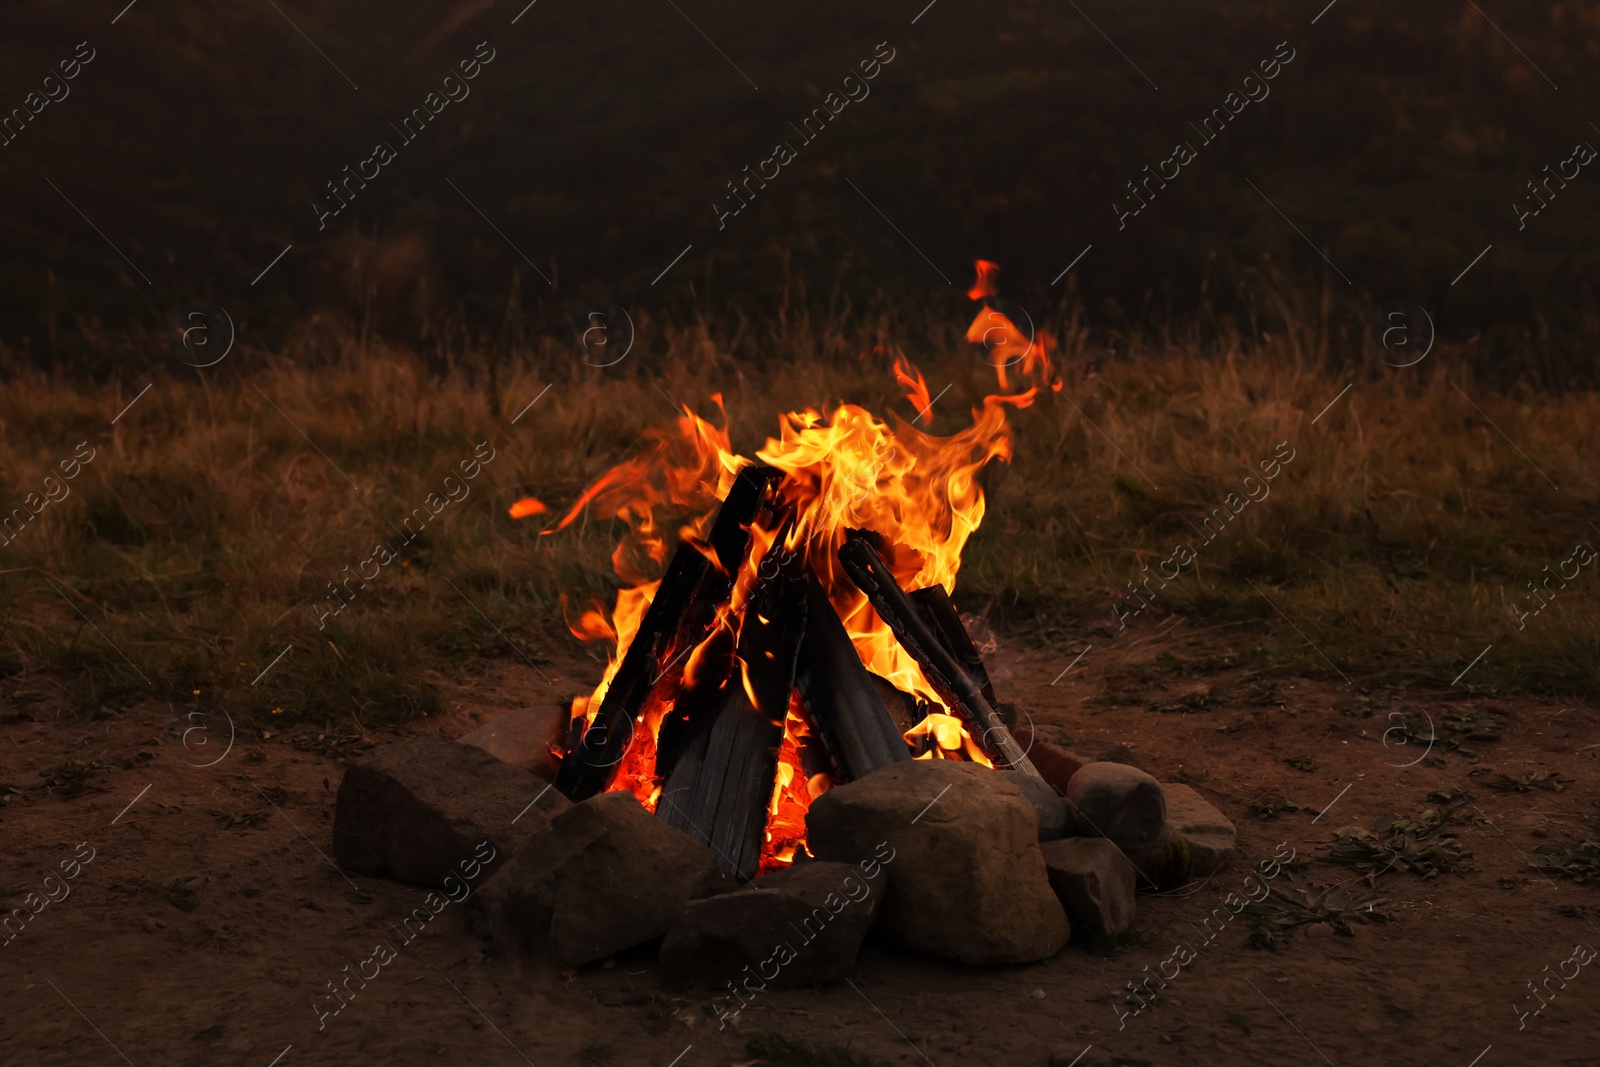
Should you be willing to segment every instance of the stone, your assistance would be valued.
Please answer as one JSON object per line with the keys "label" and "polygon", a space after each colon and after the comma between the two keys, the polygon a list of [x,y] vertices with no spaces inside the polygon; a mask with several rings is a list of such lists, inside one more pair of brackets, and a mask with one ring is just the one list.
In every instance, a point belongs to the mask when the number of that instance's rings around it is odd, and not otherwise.
{"label": "stone", "polygon": [[1016,785],[1033,806],[1038,817],[1038,840],[1051,841],[1067,836],[1072,826],[1072,822],[1065,800],[1050,783],[1041,778],[1018,771],[1001,771],[1002,775],[1009,781]]}
{"label": "stone", "polygon": [[832,983],[853,972],[859,948],[879,909],[886,884],[881,865],[874,861],[858,865],[812,860],[758,878],[750,888],[690,902],[685,913],[664,939],[660,959],[666,981],[681,985],[703,984],[715,989],[753,979],[755,986],[785,989]]}
{"label": "stone", "polygon": [[1163,892],[1181,887],[1189,882],[1194,873],[1193,855],[1187,838],[1171,826],[1164,826],[1153,840],[1137,845],[1119,846],[1138,876],[1138,892]]}
{"label": "stone", "polygon": [[504,762],[548,780],[554,780],[562,759],[558,753],[565,750],[571,722],[570,709],[559,705],[546,705],[537,707],[513,709],[457,739],[461,743],[480,748]]}
{"label": "stone", "polygon": [[1041,847],[1050,884],[1062,902],[1074,930],[1087,936],[1091,943],[1104,943],[1128,931],[1135,917],[1136,876],[1132,864],[1112,842],[1099,838],[1078,837],[1046,842]]}
{"label": "stone", "polygon": [[466,905],[472,930],[501,942],[501,948],[524,949],[536,956],[552,956],[565,968],[596,962],[666,934],[683,916],[690,901],[730,887],[710,850],[649,813],[630,792],[603,793],[570,807],[551,820],[547,831],[524,842]]}
{"label": "stone", "polygon": [[332,839],[334,860],[344,869],[413,884],[451,889],[445,879],[479,878],[499,867],[516,845],[547,828],[551,817],[572,805],[544,780],[504,763],[480,749],[433,736],[421,736],[383,745],[350,761],[338,789]]}
{"label": "stone", "polygon": [[1163,788],[1168,824],[1183,835],[1189,844],[1192,860],[1192,874],[1197,877],[1207,877],[1223,869],[1233,858],[1237,849],[1237,834],[1235,825],[1191,787],[1180,783],[1166,783]]}
{"label": "stone", "polygon": [[878,920],[879,926],[907,947],[974,965],[1030,963],[1055,955],[1071,936],[1066,914],[1049,883],[1037,838],[1038,815],[1019,789],[1002,775],[977,764],[942,760],[914,760],[894,764],[853,782],[833,787],[814,801],[807,815],[808,847],[819,859],[855,863],[877,861],[888,875],[888,886]]}
{"label": "stone", "polygon": [[1152,841],[1165,823],[1165,804],[1161,785],[1151,776],[1133,767],[1111,762],[1093,762],[1083,766],[1069,781],[1066,796],[1078,835],[1108,838],[1119,846],[1136,846]]}

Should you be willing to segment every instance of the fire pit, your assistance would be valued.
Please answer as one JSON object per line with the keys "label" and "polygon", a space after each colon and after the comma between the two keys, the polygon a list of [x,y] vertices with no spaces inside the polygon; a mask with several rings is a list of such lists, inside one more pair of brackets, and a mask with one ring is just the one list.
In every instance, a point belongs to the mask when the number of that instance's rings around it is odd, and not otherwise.
{"label": "fire pit", "polygon": [[[600,684],[565,710],[515,712],[452,743],[433,736],[398,742],[352,763],[339,790],[334,853],[346,868],[434,886],[483,877],[464,909],[479,932],[577,967],[659,939],[664,975],[718,985],[739,969],[784,983],[826,982],[848,974],[867,929],[880,929],[905,946],[974,964],[1019,963],[1053,956],[1074,930],[1103,941],[1130,928],[1135,888],[1164,889],[1221,868],[1234,853],[1233,825],[1185,785],[1164,785],[1114,752],[1097,761],[1077,756],[1004,703],[952,598],[964,546],[984,517],[983,466],[1012,454],[1007,412],[1060,385],[1048,359],[1049,337],[1030,338],[999,310],[986,306],[968,333],[994,363],[1000,391],[979,401],[969,428],[939,437],[918,426],[930,411],[922,375],[901,356],[893,368],[920,415],[887,421],[856,405],[784,414],[779,434],[749,458],[733,453],[727,432],[685,407],[673,427],[650,432],[648,449],[600,476],[544,534],[557,535],[592,507],[627,524],[611,558],[622,586],[612,606],[594,603],[568,622],[575,636],[612,646]],[[544,503],[528,497],[510,508],[514,518],[547,514]],[[993,271],[982,272],[973,299],[992,295]]]}

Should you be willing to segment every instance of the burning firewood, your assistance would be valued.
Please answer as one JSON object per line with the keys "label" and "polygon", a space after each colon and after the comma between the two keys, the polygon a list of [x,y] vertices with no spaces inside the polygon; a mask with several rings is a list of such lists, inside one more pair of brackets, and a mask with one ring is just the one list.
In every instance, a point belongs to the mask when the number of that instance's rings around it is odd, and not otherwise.
{"label": "burning firewood", "polygon": [[681,542],[600,705],[578,745],[565,758],[555,785],[570,798],[582,800],[606,789],[635,737],[634,722],[674,656],[698,645],[700,637],[689,643],[680,625],[696,604],[709,616],[728,597],[748,543],[748,525],[755,519],[771,486],[781,479],[781,472],[765,467],[747,467],[739,475],[722,506],[708,540],[717,558],[717,568],[698,547],[686,541]]}
{"label": "burning firewood", "polygon": [[917,661],[928,681],[944,702],[967,723],[968,728],[998,766],[1040,776],[975,681],[928,627],[923,616],[895,578],[867,532],[853,530],[838,551],[840,563],[908,653]]}
{"label": "burning firewood", "polygon": [[797,683],[813,724],[834,761],[842,781],[854,781],[883,766],[910,758],[910,753],[898,727],[880,697],[873,677],[863,664],[845,628],[816,579],[808,575],[809,621]]}
{"label": "burning firewood", "polygon": [[665,822],[710,845],[725,870],[745,879],[753,877],[761,860],[768,810],[778,772],[778,753],[795,678],[796,663],[807,620],[806,582],[802,557],[781,547],[789,527],[786,523],[770,552],[783,555],[770,574],[760,580],[744,606],[734,671],[723,688],[723,699],[714,722],[690,743],[665,781],[657,813]]}
{"label": "burning firewood", "polygon": [[909,596],[940,643],[960,664],[965,672],[979,688],[986,701],[992,706],[997,705],[994,689],[980,652],[961,621],[960,616],[942,584],[911,591]]}

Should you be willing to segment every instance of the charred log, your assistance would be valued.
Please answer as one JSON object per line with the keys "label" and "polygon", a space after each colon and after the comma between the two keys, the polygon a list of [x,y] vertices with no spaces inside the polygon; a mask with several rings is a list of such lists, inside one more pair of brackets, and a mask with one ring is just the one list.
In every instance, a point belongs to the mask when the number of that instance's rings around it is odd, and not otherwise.
{"label": "charred log", "polygon": [[[675,662],[659,673],[653,697],[670,703],[672,709],[662,721],[656,737],[655,775],[665,781],[681,757],[715,722],[725,701],[721,689],[736,670],[734,622],[718,619],[733,593],[749,547],[748,527],[756,522],[769,529],[786,525],[787,519],[777,514],[775,489],[782,476],[778,470],[761,467],[743,471],[722,507],[746,518],[739,524],[718,522],[709,539],[718,563],[708,569],[672,644]],[[747,581],[772,576],[782,553],[774,548],[761,560],[756,575],[746,575]],[[700,660],[692,674],[688,669],[688,657]],[[692,651],[704,641],[706,646],[699,652]]]}
{"label": "charred log", "polygon": [[577,745],[569,751],[557,776],[556,787],[572,800],[582,800],[606,789],[633,740],[635,722],[650,693],[666,673],[683,669],[672,657],[682,657],[708,633],[718,607],[728,599],[739,563],[748,546],[748,526],[758,515],[772,487],[781,479],[782,473],[770,467],[750,467],[741,471],[717,515],[709,539],[720,566],[714,567],[705,554],[692,544],[680,542],[598,711]]}
{"label": "charred log", "polygon": [[808,573],[805,580],[810,608],[797,683],[815,731],[831,753],[841,781],[853,781],[881,767],[911,758],[901,731],[887,709],[871,674],[862,662],[844,626],[818,581]]}
{"label": "charred log", "polygon": [[764,564],[740,626],[737,666],[725,684],[723,702],[712,725],[692,738],[664,783],[657,813],[663,820],[711,847],[726,871],[744,879],[754,877],[760,861],[769,806],[775,786],[778,760],[801,641],[806,631],[807,606],[803,564],[797,555],[775,546],[779,558],[769,571]]}
{"label": "charred log", "polygon": [[874,687],[899,732],[902,736],[923,720],[927,712],[923,705],[915,696],[900,689],[887,679],[872,672],[870,676]]}
{"label": "charred log", "polygon": [[1040,775],[975,682],[929,628],[919,609],[898,583],[869,536],[852,530],[846,542],[838,551],[839,560],[854,583],[867,596],[880,617],[922,669],[931,687],[965,723],[969,732],[999,767],[1018,770],[1036,776]]}
{"label": "charred log", "polygon": [[963,668],[992,707],[997,704],[993,686],[980,652],[961,620],[959,614],[942,585],[934,585],[908,594],[941,644]]}

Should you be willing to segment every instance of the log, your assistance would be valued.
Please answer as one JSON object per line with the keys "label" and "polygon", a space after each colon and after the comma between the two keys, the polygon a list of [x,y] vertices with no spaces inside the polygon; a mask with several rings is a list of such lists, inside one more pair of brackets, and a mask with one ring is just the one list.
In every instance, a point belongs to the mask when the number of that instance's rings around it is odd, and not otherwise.
{"label": "log", "polygon": [[840,782],[854,781],[881,767],[911,758],[909,749],[877,689],[874,678],[862,662],[844,626],[816,577],[807,573],[806,584],[809,607],[806,636],[796,681],[813,727],[834,760]]}
{"label": "log", "polygon": [[[634,723],[652,690],[662,681],[663,669],[697,630],[702,640],[719,605],[728,599],[739,561],[748,545],[748,525],[756,518],[770,489],[782,478],[782,473],[771,467],[755,466],[742,470],[717,514],[709,539],[721,566],[716,568],[699,548],[681,541],[598,710],[578,744],[568,752],[556,777],[555,787],[575,802],[602,792],[610,783],[634,738]],[[686,616],[693,624],[685,628]]]}
{"label": "log", "polygon": [[[707,570],[670,646],[675,661],[659,670],[652,697],[672,704],[656,735],[655,775],[665,781],[684,752],[715,722],[723,703],[722,686],[735,668],[735,635],[726,627],[713,634],[719,613],[729,601],[749,547],[749,526],[758,522],[768,529],[787,526],[774,513],[776,487],[783,475],[776,468],[752,467],[742,471],[723,506],[724,512],[740,518],[738,522],[722,523],[721,514],[708,539],[719,563]],[[701,658],[700,676],[686,684],[684,676],[689,656]],[[759,564],[758,571],[763,577],[778,556],[770,552]],[[700,654],[692,651],[710,636],[710,642]]]}
{"label": "log", "polygon": [[802,636],[806,633],[807,606],[804,565],[798,554],[787,554],[770,574],[759,579],[743,614],[738,641],[739,662],[723,687],[723,701],[714,722],[691,739],[665,782],[657,810],[659,818],[711,847],[724,869],[739,878],[752,879],[758,869],[765,838],[767,816],[776,781],[777,765]]}
{"label": "log", "polygon": [[922,721],[927,713],[924,703],[915,696],[900,689],[887,679],[872,672],[870,676],[875,689],[897,730],[902,736]]}
{"label": "log", "polygon": [[[723,687],[736,668],[734,632],[723,627],[704,639],[704,647],[698,654],[692,651],[701,641],[701,627],[686,620],[680,645],[679,662],[671,666],[662,677],[646,706],[658,699],[671,705],[662,718],[657,733],[654,771],[657,778],[664,781],[698,736],[710,727],[723,703]],[[691,679],[686,670],[691,653],[699,662],[696,676]]]}
{"label": "log", "polygon": [[921,612],[924,620],[943,646],[961,665],[991,706],[998,704],[995,693],[981,654],[961,620],[960,616],[944,587],[938,584],[914,591],[907,594]]}
{"label": "log", "polygon": [[929,628],[916,606],[899,584],[873,544],[869,533],[851,530],[838,552],[840,563],[902,645],[918,663],[932,688],[966,724],[969,732],[999,768],[1015,770],[1041,777],[975,682]]}

